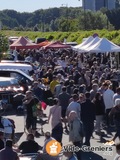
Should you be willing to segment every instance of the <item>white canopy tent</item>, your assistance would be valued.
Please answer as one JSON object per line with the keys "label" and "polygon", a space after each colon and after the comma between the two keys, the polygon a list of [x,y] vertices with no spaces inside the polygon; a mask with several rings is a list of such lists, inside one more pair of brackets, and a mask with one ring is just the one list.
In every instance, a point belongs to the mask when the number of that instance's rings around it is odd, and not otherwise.
{"label": "white canopy tent", "polygon": [[113,52],[120,52],[120,47],[112,42],[105,38],[101,38],[98,42],[91,46],[92,47],[85,48],[84,52],[97,53]]}
{"label": "white canopy tent", "polygon": [[93,39],[93,40],[89,42],[89,43],[78,48],[78,52],[80,53],[81,52],[85,52],[86,48],[89,48],[96,44],[96,43],[100,41],[101,38],[97,37],[96,37],[94,38]]}
{"label": "white canopy tent", "polygon": [[80,44],[73,47],[74,50],[76,50],[80,48],[81,47],[86,45],[94,39],[93,36],[88,37],[85,41],[84,41]]}

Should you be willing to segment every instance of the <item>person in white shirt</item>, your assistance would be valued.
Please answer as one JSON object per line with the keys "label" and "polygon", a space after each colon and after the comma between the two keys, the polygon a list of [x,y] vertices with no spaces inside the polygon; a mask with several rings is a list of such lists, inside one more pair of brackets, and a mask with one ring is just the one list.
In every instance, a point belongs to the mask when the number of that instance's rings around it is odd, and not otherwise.
{"label": "person in white shirt", "polygon": [[81,109],[80,103],[76,102],[78,101],[78,96],[79,95],[75,94],[73,96],[73,101],[69,104],[67,108],[66,114],[67,118],[68,116],[71,111],[75,111],[76,112],[79,119],[80,119],[80,115]]}
{"label": "person in white shirt", "polygon": [[113,99],[114,93],[111,89],[111,87],[108,83],[104,83],[103,85],[105,89],[105,92],[103,94],[103,98],[105,106],[105,110],[106,116],[107,126],[112,125],[112,119],[110,123],[110,119],[108,115],[109,115],[109,113],[114,105],[114,103]]}

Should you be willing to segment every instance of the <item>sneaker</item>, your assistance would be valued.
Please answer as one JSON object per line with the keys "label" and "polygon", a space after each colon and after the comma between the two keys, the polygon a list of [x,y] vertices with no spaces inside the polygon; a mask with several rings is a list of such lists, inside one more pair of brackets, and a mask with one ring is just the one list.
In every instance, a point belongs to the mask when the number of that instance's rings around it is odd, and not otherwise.
{"label": "sneaker", "polygon": [[108,143],[110,145],[114,145],[115,143],[113,140]]}
{"label": "sneaker", "polygon": [[111,141],[109,141],[104,144],[107,145],[113,146],[115,143],[113,140]]}

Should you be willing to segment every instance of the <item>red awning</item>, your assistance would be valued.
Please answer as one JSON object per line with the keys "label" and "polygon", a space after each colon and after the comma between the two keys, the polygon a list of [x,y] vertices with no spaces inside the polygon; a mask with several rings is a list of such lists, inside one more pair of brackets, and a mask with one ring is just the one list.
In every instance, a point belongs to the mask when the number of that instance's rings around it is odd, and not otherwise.
{"label": "red awning", "polygon": [[14,43],[10,45],[10,49],[32,49],[39,48],[39,45],[31,42],[25,38],[23,37],[19,37]]}
{"label": "red awning", "polygon": [[67,45],[57,41],[58,42],[55,42],[51,43],[44,47],[44,49],[49,49],[54,48],[54,49],[67,48],[71,48],[71,46],[69,45]]}

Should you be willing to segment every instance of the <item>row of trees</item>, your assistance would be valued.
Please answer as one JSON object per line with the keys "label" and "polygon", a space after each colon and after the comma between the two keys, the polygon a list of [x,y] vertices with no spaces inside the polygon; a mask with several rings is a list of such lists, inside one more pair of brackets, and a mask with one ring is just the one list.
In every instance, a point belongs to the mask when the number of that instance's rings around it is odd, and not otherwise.
{"label": "row of trees", "polygon": [[32,13],[28,13],[26,12],[20,13],[16,11],[12,10],[6,10],[0,11],[0,20],[2,24],[2,28],[4,29],[8,29],[21,30],[19,31],[25,30],[44,31],[64,31],[62,32],[69,31],[73,31],[86,30],[101,29],[105,28],[110,29],[116,28],[114,29],[120,29],[120,18],[119,13],[120,15],[120,9],[113,10],[109,11],[104,8],[97,12],[88,11],[84,11],[82,8],[78,7],[72,8],[71,6],[70,8],[66,7],[61,7],[59,8],[52,8],[43,10],[43,9],[38,10]]}

